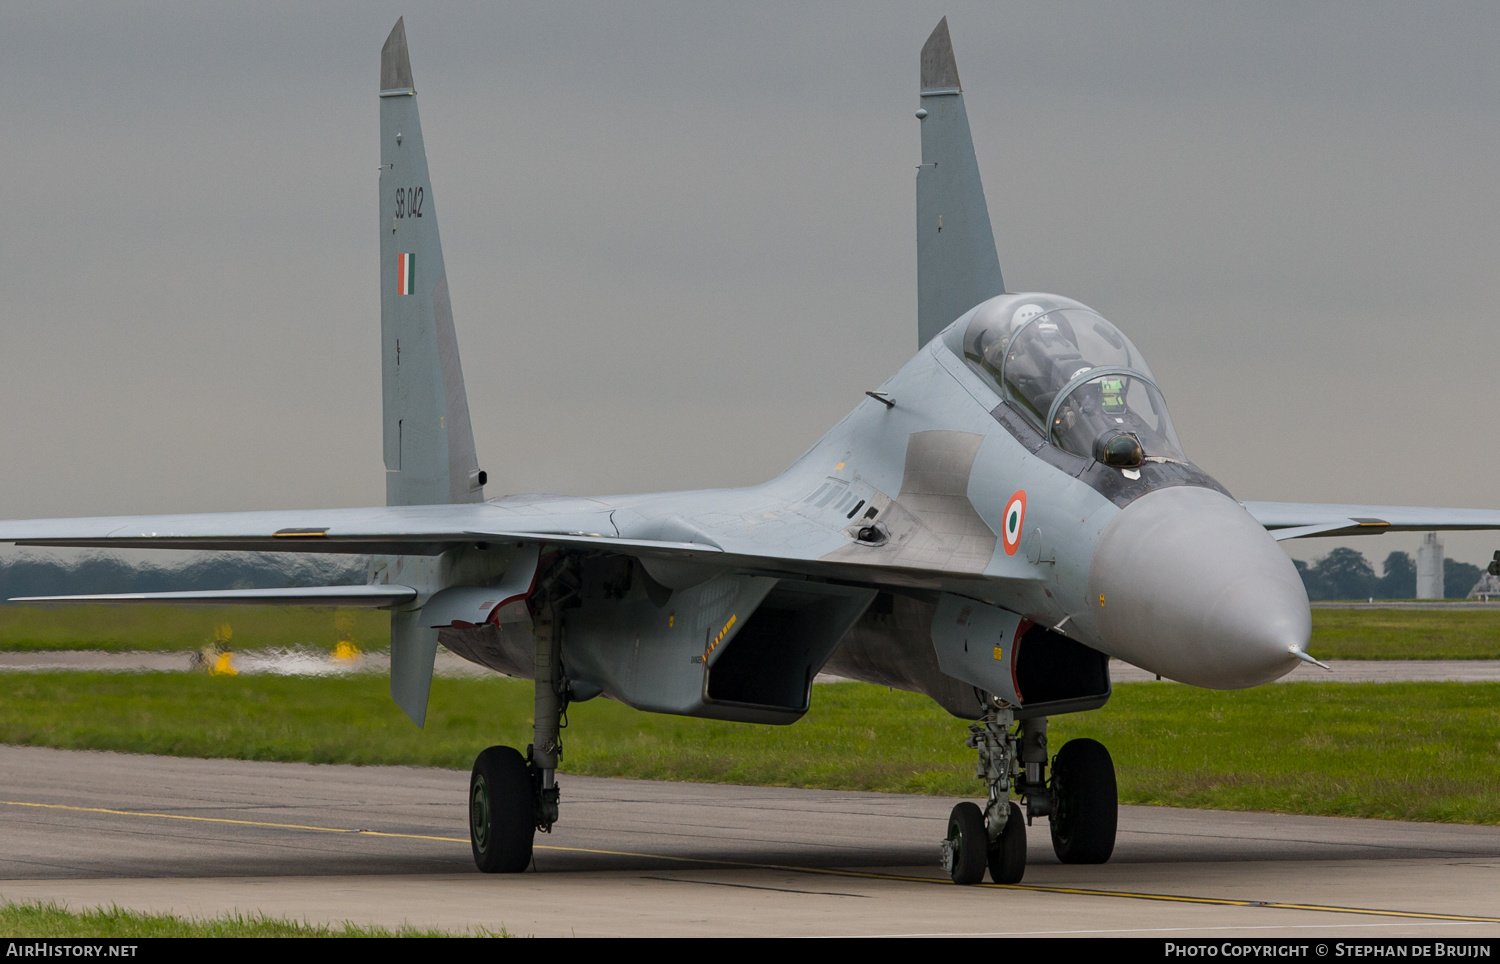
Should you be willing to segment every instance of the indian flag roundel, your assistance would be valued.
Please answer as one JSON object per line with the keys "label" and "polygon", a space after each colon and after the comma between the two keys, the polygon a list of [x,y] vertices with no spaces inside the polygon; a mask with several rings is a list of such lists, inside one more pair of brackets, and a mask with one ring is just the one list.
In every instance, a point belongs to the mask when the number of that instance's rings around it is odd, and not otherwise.
{"label": "indian flag roundel", "polygon": [[1014,555],[1018,549],[1023,529],[1026,504],[1026,494],[1024,490],[1019,490],[1010,497],[1007,503],[1003,522],[1004,526],[1002,536],[1004,550],[1007,555]]}
{"label": "indian flag roundel", "polygon": [[410,295],[413,291],[413,285],[415,261],[415,253],[399,253],[398,258],[396,275],[397,283],[397,295]]}

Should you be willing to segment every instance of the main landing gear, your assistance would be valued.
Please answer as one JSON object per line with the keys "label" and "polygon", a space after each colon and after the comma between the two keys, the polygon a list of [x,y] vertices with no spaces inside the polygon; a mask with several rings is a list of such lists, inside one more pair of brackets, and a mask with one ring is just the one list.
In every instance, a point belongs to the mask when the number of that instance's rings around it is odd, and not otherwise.
{"label": "main landing gear", "polygon": [[[987,783],[988,799],[984,809],[969,801],[954,806],[941,850],[944,870],[959,884],[981,883],[987,869],[993,882],[1012,885],[1023,879],[1026,859],[1026,826],[1035,816],[1048,816],[1054,850],[1062,863],[1104,863],[1112,854],[1117,826],[1117,788],[1112,760],[1103,745],[1091,739],[1069,740],[1053,760],[1051,782],[1044,779],[1047,759],[1046,718],[1023,719],[1013,731],[1014,711],[990,705],[982,719],[971,726],[966,745],[979,751],[976,775]],[[1013,789],[1023,798],[1027,812],[1023,818],[1021,805],[1009,799]]]}
{"label": "main landing gear", "polygon": [[559,789],[554,776],[562,750],[560,731],[566,704],[559,656],[560,614],[555,606],[543,605],[534,619],[535,665],[534,740],[525,757],[512,747],[493,746],[480,753],[472,769],[469,802],[471,845],[476,865],[484,873],[520,873],[531,865],[535,831],[550,832],[559,815]]}

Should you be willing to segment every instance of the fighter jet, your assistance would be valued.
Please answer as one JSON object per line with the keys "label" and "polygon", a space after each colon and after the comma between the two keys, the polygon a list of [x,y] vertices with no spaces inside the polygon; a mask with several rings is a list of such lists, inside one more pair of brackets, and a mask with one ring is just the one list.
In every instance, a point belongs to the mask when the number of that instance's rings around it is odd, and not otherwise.
{"label": "fighter jet", "polygon": [[602,497],[486,496],[468,409],[404,22],[398,21],[381,51],[379,208],[385,507],[0,522],[0,541],[39,546],[314,552],[371,555],[367,586],[52,597],[24,601],[229,603],[369,606],[391,611],[391,695],[417,725],[423,724],[437,646],[494,671],[535,681],[535,729],[529,748],[484,748],[473,765],[468,801],[473,858],[483,872],[523,872],[530,864],[535,832],[550,830],[560,817],[560,719],[569,704],[604,696],[643,711],[777,725],[793,724],[807,712],[820,672],[924,694],[967,725],[988,799],[956,805],[940,850],[954,882],[1022,880],[1028,817],[1047,816],[1055,852],[1064,863],[1106,862],[1115,846],[1117,790],[1109,751],[1091,739],[1048,748],[1048,717],[1100,708],[1111,697],[1110,658],[1198,687],[1255,687],[1311,662],[1309,599],[1279,539],[1390,531],[1500,528],[1500,511],[1241,502],[1186,456],[1149,363],[1126,335],[1091,307],[1057,294],[1007,291],[999,264],[946,19],[921,48],[917,191],[918,351],[777,478],[741,488]]}

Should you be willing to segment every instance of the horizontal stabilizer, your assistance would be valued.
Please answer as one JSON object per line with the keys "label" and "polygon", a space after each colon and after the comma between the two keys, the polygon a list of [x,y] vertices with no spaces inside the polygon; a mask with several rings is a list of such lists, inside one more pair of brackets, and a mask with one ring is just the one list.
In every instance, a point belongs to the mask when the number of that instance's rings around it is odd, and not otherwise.
{"label": "horizontal stabilizer", "polygon": [[17,597],[8,600],[13,603],[89,603],[100,604],[145,603],[200,605],[256,605],[385,608],[409,602],[416,598],[418,592],[411,587],[386,585],[356,585],[344,586],[139,593]]}
{"label": "horizontal stabilizer", "polygon": [[1279,541],[1296,538],[1360,535],[1405,531],[1467,531],[1500,529],[1500,510],[1482,509],[1349,504],[1254,502],[1242,502],[1245,509]]}

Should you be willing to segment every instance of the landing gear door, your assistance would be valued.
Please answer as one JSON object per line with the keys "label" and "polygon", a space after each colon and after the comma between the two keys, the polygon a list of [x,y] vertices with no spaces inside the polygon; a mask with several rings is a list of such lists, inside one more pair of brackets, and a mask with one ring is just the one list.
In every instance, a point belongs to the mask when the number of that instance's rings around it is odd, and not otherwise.
{"label": "landing gear door", "polygon": [[952,594],[943,594],[939,600],[931,627],[931,637],[941,671],[945,674],[979,688],[1015,707],[1022,703],[1015,676],[1018,636],[1030,625],[1017,614]]}

